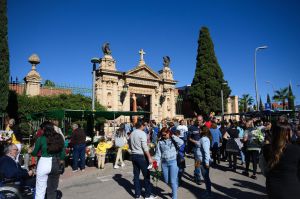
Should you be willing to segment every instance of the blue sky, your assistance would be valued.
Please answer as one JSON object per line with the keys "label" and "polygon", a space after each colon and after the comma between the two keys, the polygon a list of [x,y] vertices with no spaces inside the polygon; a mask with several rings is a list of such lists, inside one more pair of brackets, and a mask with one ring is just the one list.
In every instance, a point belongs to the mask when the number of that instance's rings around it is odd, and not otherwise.
{"label": "blue sky", "polygon": [[[101,45],[105,42],[109,42],[112,53],[117,62],[117,70],[126,71],[133,68],[138,64],[139,58],[138,51],[143,48],[146,53],[145,58],[146,64],[156,71],[162,68],[163,56],[171,56],[171,66],[175,79],[179,81],[177,87],[191,83],[194,76],[198,43],[199,31],[202,26],[208,26],[215,48],[215,52],[219,63],[234,95],[251,94],[255,100],[254,79],[254,48],[264,45],[268,45],[268,49],[257,52],[257,76],[259,93],[265,102],[267,92],[273,94],[273,86],[275,90],[287,86],[291,80],[297,104],[300,104],[300,13],[300,3],[296,0],[272,0],[242,1],[238,0],[208,1],[196,0],[174,1],[160,1],[156,0],[146,1],[129,0],[125,1],[78,0],[8,0],[8,20],[11,75],[20,79],[26,76],[30,69],[30,65],[27,61],[32,52],[39,55],[41,62],[37,69],[44,80],[48,79],[58,83],[66,83],[75,86],[91,87],[92,78],[91,74],[92,66],[89,60],[93,57],[102,57]],[[270,81],[272,85],[265,82]]]}

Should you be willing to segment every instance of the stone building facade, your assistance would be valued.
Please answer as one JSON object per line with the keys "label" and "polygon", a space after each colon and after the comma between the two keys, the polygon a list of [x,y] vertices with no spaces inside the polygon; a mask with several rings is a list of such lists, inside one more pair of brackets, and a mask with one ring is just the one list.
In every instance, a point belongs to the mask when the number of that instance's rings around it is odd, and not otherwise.
{"label": "stone building facade", "polygon": [[118,71],[116,65],[116,61],[111,54],[108,44],[104,44],[103,49],[104,56],[99,60],[100,64],[98,69],[96,70],[95,91],[95,97],[98,102],[103,105],[106,106],[109,111],[137,111],[141,110],[150,112],[149,119],[155,119],[156,121],[160,121],[165,118],[172,118],[176,117],[176,107],[177,91],[175,87],[177,82],[173,78],[173,73],[170,67],[170,59],[168,56],[164,57],[163,67],[158,73],[152,70],[145,62],[144,57],[145,53],[143,50],[139,50],[140,58],[138,65],[131,70],[124,72]]}

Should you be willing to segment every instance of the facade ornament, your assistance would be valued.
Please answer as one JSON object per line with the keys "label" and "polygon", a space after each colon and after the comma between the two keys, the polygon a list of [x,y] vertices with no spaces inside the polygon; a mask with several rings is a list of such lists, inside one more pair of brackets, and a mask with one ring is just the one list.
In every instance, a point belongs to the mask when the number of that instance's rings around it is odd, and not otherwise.
{"label": "facade ornament", "polygon": [[107,41],[106,43],[104,43],[102,47],[102,52],[103,50],[104,55],[111,55],[111,53],[112,53],[110,49],[109,44]]}
{"label": "facade ornament", "polygon": [[143,51],[143,50],[142,48],[139,52],[140,55],[139,66],[141,65],[145,65],[144,56],[144,55],[147,53]]}
{"label": "facade ornament", "polygon": [[170,65],[170,57],[168,56],[164,56],[163,59],[163,66],[165,67],[169,67]]}

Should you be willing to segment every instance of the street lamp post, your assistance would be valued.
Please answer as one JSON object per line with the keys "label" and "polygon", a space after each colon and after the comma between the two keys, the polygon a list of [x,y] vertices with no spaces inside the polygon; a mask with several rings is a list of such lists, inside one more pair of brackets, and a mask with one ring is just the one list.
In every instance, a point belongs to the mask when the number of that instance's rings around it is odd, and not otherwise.
{"label": "street lamp post", "polygon": [[254,60],[254,75],[255,85],[256,99],[257,109],[259,112],[259,107],[258,92],[257,80],[256,73],[256,55],[257,51],[268,48],[267,46],[260,46],[262,47],[258,47],[255,49]]}
{"label": "street lamp post", "polygon": [[96,64],[100,62],[99,59],[100,58],[92,58],[91,61],[92,64],[93,62],[93,67],[92,74],[93,78],[92,76],[92,111],[96,110],[95,109],[95,76],[96,68]]}
{"label": "street lamp post", "polygon": [[223,82],[221,85],[221,101],[222,105],[221,103],[222,111],[222,119],[223,121],[224,113],[224,106],[223,93],[223,85],[227,85],[227,82]]}

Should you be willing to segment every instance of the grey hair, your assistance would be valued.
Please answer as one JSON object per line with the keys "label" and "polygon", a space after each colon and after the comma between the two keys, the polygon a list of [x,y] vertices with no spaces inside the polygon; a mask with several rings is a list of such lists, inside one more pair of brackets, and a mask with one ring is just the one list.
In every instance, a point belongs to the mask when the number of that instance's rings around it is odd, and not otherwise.
{"label": "grey hair", "polygon": [[78,124],[74,123],[73,125],[72,123],[72,128],[78,129],[76,128],[78,128]]}
{"label": "grey hair", "polygon": [[4,154],[7,155],[12,151],[12,148],[16,145],[14,144],[10,144],[6,146],[5,146],[4,150]]}
{"label": "grey hair", "polygon": [[9,120],[9,124],[11,125],[15,125],[15,120],[13,118]]}

